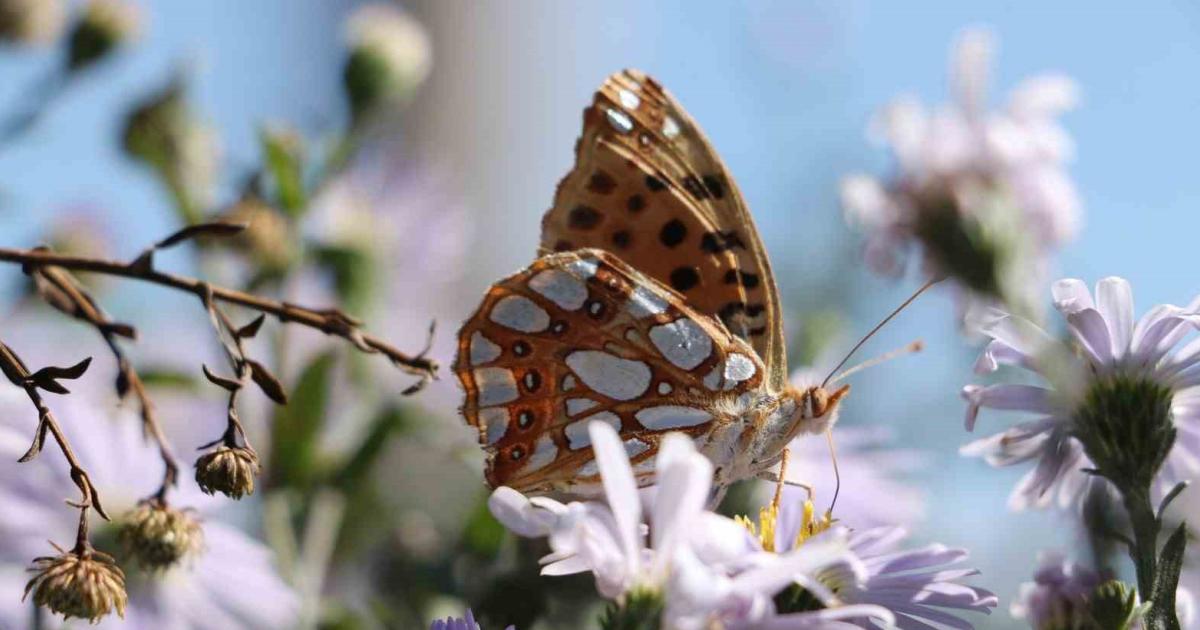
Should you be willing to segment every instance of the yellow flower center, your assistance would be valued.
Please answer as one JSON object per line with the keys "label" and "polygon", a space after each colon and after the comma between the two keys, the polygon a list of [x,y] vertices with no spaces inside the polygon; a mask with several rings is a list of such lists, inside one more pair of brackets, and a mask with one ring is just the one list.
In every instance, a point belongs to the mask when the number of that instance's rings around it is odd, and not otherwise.
{"label": "yellow flower center", "polygon": [[[765,551],[776,553],[780,551],[775,544],[780,505],[778,495],[775,500],[760,509],[757,523],[744,516],[738,516],[734,519],[744,527],[758,540]],[[829,529],[834,522],[830,510],[818,517],[813,502],[811,498],[804,500],[800,527],[790,549],[798,548],[811,538]]]}

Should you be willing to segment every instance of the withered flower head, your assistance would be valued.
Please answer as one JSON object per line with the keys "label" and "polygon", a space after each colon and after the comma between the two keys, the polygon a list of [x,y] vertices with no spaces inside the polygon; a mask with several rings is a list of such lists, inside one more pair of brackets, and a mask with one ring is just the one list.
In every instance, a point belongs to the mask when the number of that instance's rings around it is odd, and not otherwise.
{"label": "withered flower head", "polygon": [[283,270],[292,263],[299,254],[296,244],[297,240],[291,232],[291,228],[285,215],[255,195],[247,195],[228,208],[221,219],[231,222],[247,224],[247,228],[230,243],[242,251],[265,270]]}
{"label": "withered flower head", "polygon": [[198,553],[203,546],[203,531],[198,521],[186,510],[179,510],[153,502],[143,502],[126,516],[118,535],[125,551],[143,567],[153,571],[165,570],[177,564],[186,557]]}
{"label": "withered flower head", "polygon": [[239,499],[246,495],[252,494],[254,490],[254,478],[261,468],[257,455],[252,449],[244,447],[231,447],[223,445],[201,456],[196,463],[196,480],[201,490],[208,494],[220,492],[234,499]]}
{"label": "withered flower head", "polygon": [[89,0],[80,19],[75,26],[70,36],[68,59],[68,68],[75,70],[85,67],[105,57],[119,45],[136,37],[140,27],[141,15],[136,6],[124,0]]}
{"label": "withered flower head", "polygon": [[0,0],[0,41],[21,45],[38,45],[51,43],[61,35],[66,21],[66,4],[61,0]]}
{"label": "withered flower head", "polygon": [[75,550],[50,557],[35,558],[31,571],[36,571],[37,575],[29,581],[25,589],[25,596],[33,593],[34,602],[68,618],[74,617],[83,618],[95,623],[115,610],[123,619],[127,602],[124,574],[110,555],[90,549],[81,552]]}

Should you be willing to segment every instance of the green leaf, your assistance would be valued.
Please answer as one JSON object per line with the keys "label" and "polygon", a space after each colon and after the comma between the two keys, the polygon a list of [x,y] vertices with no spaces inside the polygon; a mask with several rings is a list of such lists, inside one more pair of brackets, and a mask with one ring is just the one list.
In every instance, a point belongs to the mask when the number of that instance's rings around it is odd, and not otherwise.
{"label": "green leaf", "polygon": [[302,143],[299,137],[287,131],[265,129],[260,134],[263,152],[266,162],[266,169],[274,182],[277,205],[292,217],[300,217],[306,208],[308,199],[304,179],[304,172]]}
{"label": "green leaf", "polygon": [[346,246],[326,246],[315,248],[313,252],[317,262],[332,273],[336,290],[346,309],[352,312],[364,312],[369,305],[371,289],[375,286],[371,254],[362,249]]}
{"label": "green leaf", "polygon": [[327,409],[332,368],[335,364],[335,353],[327,352],[318,356],[303,370],[289,399],[289,404],[278,408],[272,427],[271,463],[268,469],[273,486],[310,487],[318,477],[317,464],[318,442]]}
{"label": "green leaf", "polygon": [[467,550],[483,557],[490,558],[497,556],[504,541],[506,533],[505,529],[491,514],[485,498],[477,503],[476,507],[468,518],[463,534],[463,547]]}
{"label": "green leaf", "polygon": [[382,409],[372,422],[367,433],[353,454],[346,458],[344,464],[336,474],[334,482],[338,487],[348,492],[359,486],[369,474],[383,452],[389,438],[394,433],[401,431],[408,424],[404,415],[399,407],[389,406]]}
{"label": "green leaf", "polygon": [[1150,622],[1148,626],[1176,630],[1180,627],[1176,614],[1176,592],[1184,559],[1187,535],[1186,524],[1182,522],[1168,539],[1161,551],[1154,581],[1153,605],[1148,615]]}
{"label": "green leaf", "polygon": [[192,391],[197,388],[199,381],[194,373],[167,367],[152,367],[138,370],[138,374],[143,383],[149,387],[155,387],[177,389]]}

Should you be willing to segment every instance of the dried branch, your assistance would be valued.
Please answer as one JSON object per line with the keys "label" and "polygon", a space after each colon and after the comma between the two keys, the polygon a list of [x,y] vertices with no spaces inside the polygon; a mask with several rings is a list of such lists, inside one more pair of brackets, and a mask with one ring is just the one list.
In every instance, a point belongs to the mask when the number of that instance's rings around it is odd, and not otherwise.
{"label": "dried branch", "polygon": [[177,485],[179,463],[157,418],[156,410],[140,377],[125,354],[118,337],[136,339],[136,330],[131,326],[113,322],[89,293],[67,270],[57,267],[38,267],[29,270],[40,295],[52,306],[93,326],[102,337],[109,348],[117,364],[118,374],[115,384],[117,395],[122,401],[131,392],[137,401],[144,435],[154,443],[164,464],[164,472],[160,487],[149,499],[160,505],[166,505],[168,489]]}
{"label": "dried branch", "polygon": [[[44,248],[28,250],[0,248],[0,261],[21,264],[27,273],[54,267],[140,280],[184,291],[203,299],[206,292],[211,292],[213,300],[242,306],[275,317],[282,323],[295,323],[347,340],[362,352],[384,354],[398,369],[421,378],[418,384],[406,390],[406,394],[415,392],[429,380],[436,377],[438,365],[423,353],[413,356],[402,352],[393,346],[362,331],[360,321],[338,309],[317,309],[273,300],[227,288],[211,286],[199,279],[157,271],[153,266],[153,252],[200,235],[228,235],[239,230],[236,224],[218,223],[190,227],[156,244],[130,263],[88,257],[57,254]],[[74,317],[88,318],[90,313],[68,310]]]}
{"label": "dried branch", "polygon": [[[67,501],[69,505],[80,510],[80,518],[77,534],[76,551],[91,547],[88,541],[88,510],[94,508],[99,515],[106,520],[110,520],[102,505],[97,491],[87,472],[80,464],[70,444],[54,416],[40,394],[39,389],[48,389],[44,386],[56,378],[76,378],[86,371],[90,358],[71,368],[44,368],[32,374],[19,357],[7,344],[0,342],[0,369],[12,384],[23,389],[38,412],[39,419],[32,445],[19,461],[23,463],[33,460],[42,451],[48,434],[53,436],[69,467],[69,475],[81,494],[79,502]],[[38,374],[58,374],[58,376],[44,376],[39,379]]]}

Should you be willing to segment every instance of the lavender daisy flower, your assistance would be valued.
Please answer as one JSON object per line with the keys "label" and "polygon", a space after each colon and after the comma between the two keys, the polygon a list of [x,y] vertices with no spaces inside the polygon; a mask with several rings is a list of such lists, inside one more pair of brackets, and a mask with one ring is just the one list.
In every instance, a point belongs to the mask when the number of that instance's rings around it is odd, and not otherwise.
{"label": "lavender daisy flower", "polygon": [[863,628],[883,628],[890,619],[900,629],[924,630],[934,623],[967,629],[973,626],[953,613],[957,611],[989,614],[999,600],[989,591],[963,583],[965,579],[980,573],[974,569],[955,567],[967,558],[967,551],[934,544],[919,548],[903,550],[898,547],[907,534],[903,528],[886,526],[852,532],[834,524],[830,515],[817,517],[811,500],[769,506],[760,516],[759,538],[764,549],[781,553],[794,552],[832,535],[846,536],[851,556],[816,573],[812,582],[795,586],[783,600],[775,598],[782,611],[778,618],[797,617],[804,614],[788,611],[816,607],[825,610],[853,609],[886,611],[887,615],[852,616],[847,622]]}
{"label": "lavender daisy flower", "polygon": [[1200,373],[1200,339],[1176,348],[1199,322],[1200,297],[1184,308],[1158,304],[1139,319],[1135,319],[1131,286],[1123,278],[1111,277],[1097,282],[1094,299],[1080,279],[1062,279],[1053,285],[1054,305],[1066,320],[1071,339],[1065,343],[1055,339],[1038,326],[1018,316],[995,311],[979,328],[991,340],[976,365],[976,373],[991,373],[1003,365],[1021,367],[1047,381],[1039,385],[1017,384],[967,385],[961,393],[969,403],[965,427],[972,431],[981,408],[1028,412],[1035,417],[998,434],[965,445],[961,453],[981,457],[994,466],[1007,466],[1033,461],[1035,465],[1014,490],[1009,501],[1014,510],[1057,503],[1061,507],[1079,504],[1092,484],[1104,484],[1102,478],[1082,471],[1099,467],[1104,470],[1125,464],[1094,461],[1095,453],[1108,451],[1085,441],[1096,408],[1108,409],[1132,401],[1137,410],[1162,410],[1141,425],[1161,433],[1171,421],[1177,434],[1169,454],[1150,455],[1131,452],[1131,441],[1117,449],[1131,466],[1147,468],[1163,455],[1165,459],[1154,480],[1154,494],[1160,499],[1174,482],[1193,477],[1200,469]]}
{"label": "lavender daisy flower", "polygon": [[[127,576],[129,601],[124,621],[107,619],[99,627],[141,628],[288,627],[296,623],[297,598],[276,572],[271,551],[242,532],[212,517],[219,502],[203,495],[186,480],[171,496],[173,504],[193,507],[203,527],[203,548],[172,569],[142,572],[135,564],[121,561]],[[46,540],[73,541],[75,516],[62,505],[61,498],[72,485],[60,453],[48,449],[34,463],[15,463],[27,447],[35,418],[19,389],[0,389],[0,503],[7,507],[0,514],[0,576],[22,573],[30,558],[46,554]],[[131,412],[107,414],[96,400],[112,400],[99,392],[79,392],[50,401],[82,464],[88,469],[109,512],[116,517],[132,510],[140,496],[161,476],[161,463],[141,434],[139,419]],[[0,578],[0,588],[11,589],[0,594],[0,620],[11,620],[14,628],[27,624],[32,613],[27,604],[21,604],[21,588],[10,580]],[[107,547],[117,539],[117,527],[97,521],[92,526],[94,543],[121,556],[116,547]],[[58,627],[62,621],[43,612],[43,628]],[[171,404],[160,406],[165,417],[171,414]]]}
{"label": "lavender daisy flower", "polygon": [[1080,213],[1079,200],[1064,167],[1074,147],[1056,117],[1074,106],[1078,95],[1073,81],[1061,76],[1038,76],[1022,82],[1013,92],[1005,109],[991,112],[985,104],[992,45],[990,33],[979,29],[963,33],[953,50],[951,81],[956,100],[932,110],[912,98],[899,99],[882,112],[874,125],[895,156],[899,174],[887,183],[866,175],[851,176],[842,183],[842,196],[847,218],[867,232],[866,260],[875,271],[892,276],[902,273],[904,253],[915,244],[922,248],[925,273],[931,277],[950,276],[968,297],[1023,301],[1032,283],[1046,272],[1049,256],[1076,233]]}

